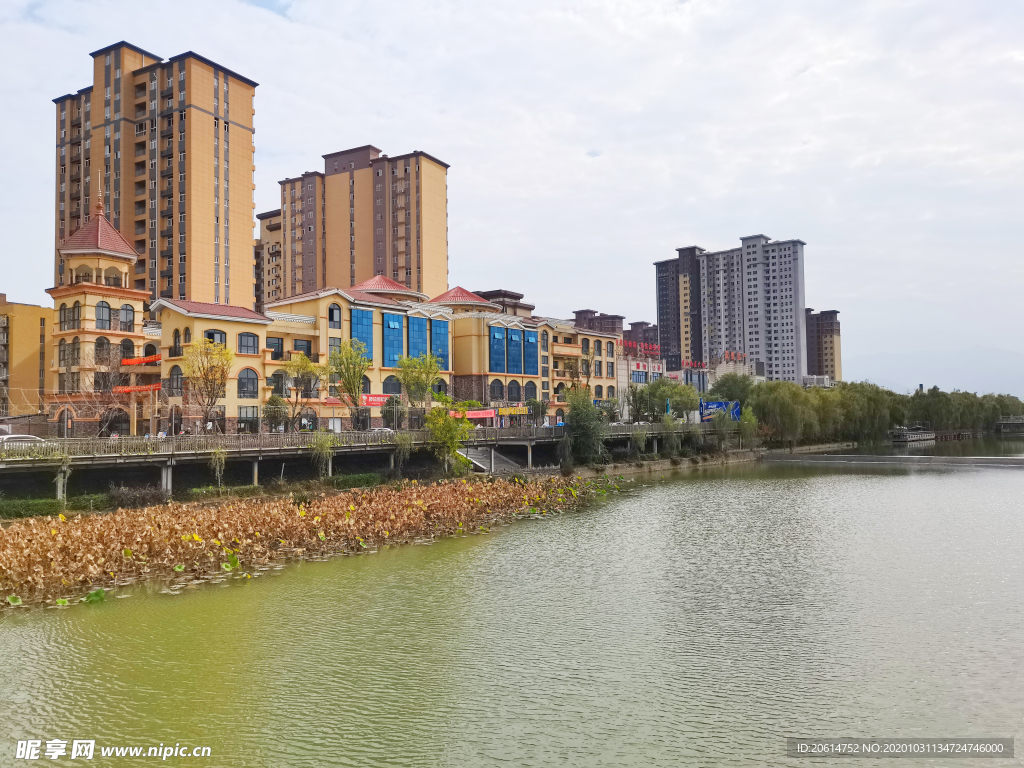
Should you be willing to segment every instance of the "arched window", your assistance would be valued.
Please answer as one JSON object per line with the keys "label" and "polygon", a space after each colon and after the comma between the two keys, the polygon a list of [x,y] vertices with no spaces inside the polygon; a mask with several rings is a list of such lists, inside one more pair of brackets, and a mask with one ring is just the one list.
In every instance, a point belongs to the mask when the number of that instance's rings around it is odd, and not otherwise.
{"label": "arched window", "polygon": [[181,334],[179,329],[174,329],[173,334],[173,347],[179,347],[181,342]]}
{"label": "arched window", "polygon": [[491,382],[489,390],[490,398],[492,400],[504,400],[504,387],[501,381],[496,379]]}
{"label": "arched window", "polygon": [[362,379],[362,394],[371,394],[371,385],[370,381],[368,377],[364,375]]}
{"label": "arched window", "polygon": [[168,383],[170,396],[181,396],[183,392],[183,387],[184,379],[182,370],[179,366],[175,365],[170,370]]}
{"label": "arched window", "polygon": [[548,350],[549,335],[547,331],[541,331],[541,350],[547,352]]}
{"label": "arched window", "polygon": [[556,423],[560,423],[564,421],[565,414],[563,409],[560,408],[555,411]]}
{"label": "arched window", "polygon": [[247,368],[239,372],[238,377],[238,399],[255,399],[258,397],[259,383],[259,376],[253,369]]}
{"label": "arched window", "polygon": [[67,323],[67,316],[68,314],[67,309],[67,305],[62,303],[59,308],[58,312],[59,316],[59,327],[61,331],[68,330]]}
{"label": "arched window", "polygon": [[130,435],[130,421],[128,413],[121,409],[110,409],[103,413],[100,419],[99,437],[108,437],[115,434],[121,436]]}
{"label": "arched window", "polygon": [[516,381],[512,381],[508,383],[507,392],[508,400],[518,402],[521,398],[521,389],[520,384]]}
{"label": "arched window", "polygon": [[127,359],[135,357],[134,344],[131,339],[123,339],[120,344],[120,351],[121,359]]}
{"label": "arched window", "polygon": [[76,301],[72,307],[69,328],[77,329],[80,327],[81,305],[79,301]]}
{"label": "arched window", "polygon": [[582,354],[586,355],[589,354],[590,348],[590,340],[584,337],[581,341],[581,346]]}
{"label": "arched window", "polygon": [[226,345],[226,336],[225,332],[215,329],[209,329],[204,332],[204,337],[209,341],[216,344]]}
{"label": "arched window", "polygon": [[96,363],[102,365],[110,364],[110,344],[108,339],[104,337],[100,337],[96,339],[94,355]]}
{"label": "arched window", "polygon": [[448,388],[447,383],[443,380],[439,380],[432,386],[432,391],[437,394],[442,394],[447,395]]}
{"label": "arched window", "polygon": [[58,366],[63,368],[66,364],[67,356],[67,343],[65,339],[60,339],[58,345]]}
{"label": "arched window", "polygon": [[602,351],[602,342],[599,340],[595,340],[594,344],[595,354],[597,356],[602,356],[603,352]]}
{"label": "arched window", "polygon": [[259,353],[259,338],[256,334],[246,332],[238,334],[238,354],[249,354],[254,355]]}
{"label": "arched window", "polygon": [[80,364],[80,341],[78,337],[74,337],[71,344],[69,359],[69,365],[76,366]]}
{"label": "arched window", "polygon": [[123,332],[134,332],[134,309],[132,305],[128,304],[123,304],[120,309],[120,330]]}
{"label": "arched window", "polygon": [[595,399],[603,399],[603,389],[602,385],[596,385],[594,389],[594,395]]}
{"label": "arched window", "polygon": [[528,400],[532,399],[536,399],[537,395],[537,388],[536,383],[532,381],[527,381],[524,387],[524,397]]}
{"label": "arched window", "polygon": [[341,307],[337,304],[333,303],[328,306],[328,326],[332,329],[341,329],[342,325],[341,314]]}
{"label": "arched window", "polygon": [[607,389],[607,397],[610,398],[614,398],[615,396],[615,388],[612,386],[608,386]]}
{"label": "arched window", "polygon": [[95,325],[97,329],[106,330],[110,330],[111,326],[111,314],[110,305],[104,301],[99,301],[96,306],[96,321]]}
{"label": "arched window", "polygon": [[157,354],[157,347],[153,344],[146,344],[143,353],[145,357],[149,357],[153,356]]}
{"label": "arched window", "polygon": [[561,382],[556,385],[554,391],[556,395],[561,395],[565,388],[564,382]]}
{"label": "arched window", "polygon": [[401,395],[401,385],[397,377],[390,375],[383,381],[383,393],[387,395]]}
{"label": "arched window", "polygon": [[184,343],[191,343],[191,328],[186,327],[184,331]]}

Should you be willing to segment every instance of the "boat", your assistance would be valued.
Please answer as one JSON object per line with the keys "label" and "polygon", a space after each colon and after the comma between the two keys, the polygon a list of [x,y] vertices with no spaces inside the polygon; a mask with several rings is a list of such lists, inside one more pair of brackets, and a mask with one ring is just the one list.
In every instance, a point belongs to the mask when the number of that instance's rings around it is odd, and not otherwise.
{"label": "boat", "polygon": [[890,434],[892,442],[897,443],[909,443],[935,441],[936,437],[935,432],[919,427],[912,427],[910,428],[902,427],[891,430]]}

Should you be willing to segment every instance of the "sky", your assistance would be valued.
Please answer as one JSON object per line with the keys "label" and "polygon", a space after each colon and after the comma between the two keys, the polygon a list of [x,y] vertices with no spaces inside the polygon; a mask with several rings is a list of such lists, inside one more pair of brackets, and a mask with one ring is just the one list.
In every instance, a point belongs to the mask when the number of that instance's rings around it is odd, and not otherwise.
{"label": "sky", "polygon": [[190,49],[260,83],[256,93],[256,211],[278,207],[278,180],[322,167],[322,154],[370,143],[393,155],[420,149],[448,163],[450,283],[474,290],[505,288],[521,292],[540,314],[565,318],[581,307],[655,322],[655,261],[673,257],[675,248],[693,244],[712,250],[735,247],[746,234],[806,241],[806,304],[840,311],[844,380],[869,380],[902,391],[923,386],[1024,395],[1024,236],[1019,237],[1024,187],[1024,4],[1014,2],[754,0],[610,1],[519,0],[515,3],[310,0],[177,0],[173,4],[88,0],[6,0],[0,7],[0,87],[7,118],[0,123],[0,197],[10,220],[0,258],[0,290],[14,300],[47,304],[53,264],[53,98],[90,84],[90,51],[123,39],[166,58]]}

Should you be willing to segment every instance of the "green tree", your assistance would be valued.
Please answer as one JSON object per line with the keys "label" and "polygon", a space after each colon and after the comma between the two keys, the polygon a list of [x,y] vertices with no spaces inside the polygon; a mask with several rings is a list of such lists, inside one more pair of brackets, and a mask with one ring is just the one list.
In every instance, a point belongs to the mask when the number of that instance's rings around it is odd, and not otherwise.
{"label": "green tree", "polygon": [[332,376],[343,399],[348,407],[353,429],[359,429],[359,421],[361,398],[363,390],[363,380],[372,363],[365,346],[360,340],[346,340],[330,356],[328,365]]}
{"label": "green tree", "polygon": [[224,345],[202,337],[196,339],[184,350],[183,371],[186,378],[189,398],[200,407],[204,424],[213,423],[216,429],[220,429],[220,420],[215,413],[218,401],[225,396],[227,384],[234,358],[233,352]]}
{"label": "green tree", "polygon": [[566,404],[568,408],[566,419],[566,436],[568,440],[568,447],[574,462],[584,464],[597,462],[603,458],[607,452],[604,443],[604,429],[605,420],[601,411],[593,404],[588,388],[569,389],[566,394]]}
{"label": "green tree", "polygon": [[302,352],[293,353],[290,359],[285,362],[284,368],[290,380],[290,390],[288,399],[289,413],[289,428],[295,431],[302,412],[309,400],[318,400],[320,386],[326,382],[330,374],[330,368],[328,364],[315,363]]}
{"label": "green tree", "polygon": [[263,410],[263,419],[271,432],[277,432],[279,428],[285,424],[288,418],[288,412],[286,403],[278,394],[273,394],[268,398]]}
{"label": "green tree", "polygon": [[[438,393],[434,399],[441,405],[431,408],[426,417],[426,428],[430,434],[433,452],[440,463],[445,474],[462,474],[469,462],[458,452],[471,433],[472,428],[465,416],[466,409],[460,405],[455,405],[449,397]],[[451,415],[454,407],[457,415]]]}
{"label": "green tree", "polygon": [[646,389],[646,393],[651,405],[651,415],[665,415],[667,402],[672,414],[687,421],[689,420],[690,413],[699,408],[699,396],[696,390],[691,386],[666,377],[661,377],[649,384]]}
{"label": "green tree", "polygon": [[395,430],[401,430],[403,425],[402,402],[400,396],[393,394],[387,398],[381,410],[383,426]]}
{"label": "green tree", "polygon": [[718,378],[709,390],[706,399],[710,401],[739,401],[741,408],[748,402],[754,382],[752,377],[735,373],[727,373]]}
{"label": "green tree", "polygon": [[537,399],[528,399],[526,403],[531,419],[535,425],[541,425],[547,413],[548,407],[548,401]]}
{"label": "green tree", "polygon": [[780,381],[767,381],[759,384],[751,390],[750,404],[755,416],[771,438],[793,445],[807,433],[814,434],[817,428],[816,415],[806,391],[801,387],[792,382]]}
{"label": "green tree", "polygon": [[746,406],[742,410],[739,425],[739,432],[741,443],[741,449],[743,442],[747,442],[749,448],[752,444],[758,429],[758,421],[750,406]]}
{"label": "green tree", "polygon": [[430,354],[425,354],[415,358],[403,357],[398,360],[396,374],[411,405],[418,408],[425,408],[429,407],[433,394],[433,387],[441,380],[442,362],[440,358]]}

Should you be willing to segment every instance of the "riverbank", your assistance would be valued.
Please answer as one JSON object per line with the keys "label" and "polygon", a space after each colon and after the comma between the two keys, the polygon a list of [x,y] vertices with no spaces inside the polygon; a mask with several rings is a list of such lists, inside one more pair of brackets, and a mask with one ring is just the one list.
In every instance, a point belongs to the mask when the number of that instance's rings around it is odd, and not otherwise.
{"label": "riverbank", "polygon": [[597,485],[591,481],[555,477],[523,482],[498,479],[445,481],[426,485],[414,483],[306,497],[235,499],[218,504],[202,503],[170,504],[140,509],[121,509],[109,514],[25,518],[0,531],[0,596],[12,596],[2,606],[35,603],[65,604],[89,593],[101,600],[106,590],[149,579],[202,580],[225,574],[247,578],[247,570],[276,561],[365,552],[378,547],[487,530],[487,526],[523,515],[574,508]]}
{"label": "riverbank", "polygon": [[726,466],[732,464],[756,462],[760,460],[761,452],[755,448],[751,450],[733,451],[722,454],[703,454],[691,457],[674,457],[666,459],[642,460],[589,467],[580,467],[574,470],[574,476],[584,480],[602,479],[606,476],[614,477],[659,474],[666,472],[683,472],[698,471],[706,468]]}

